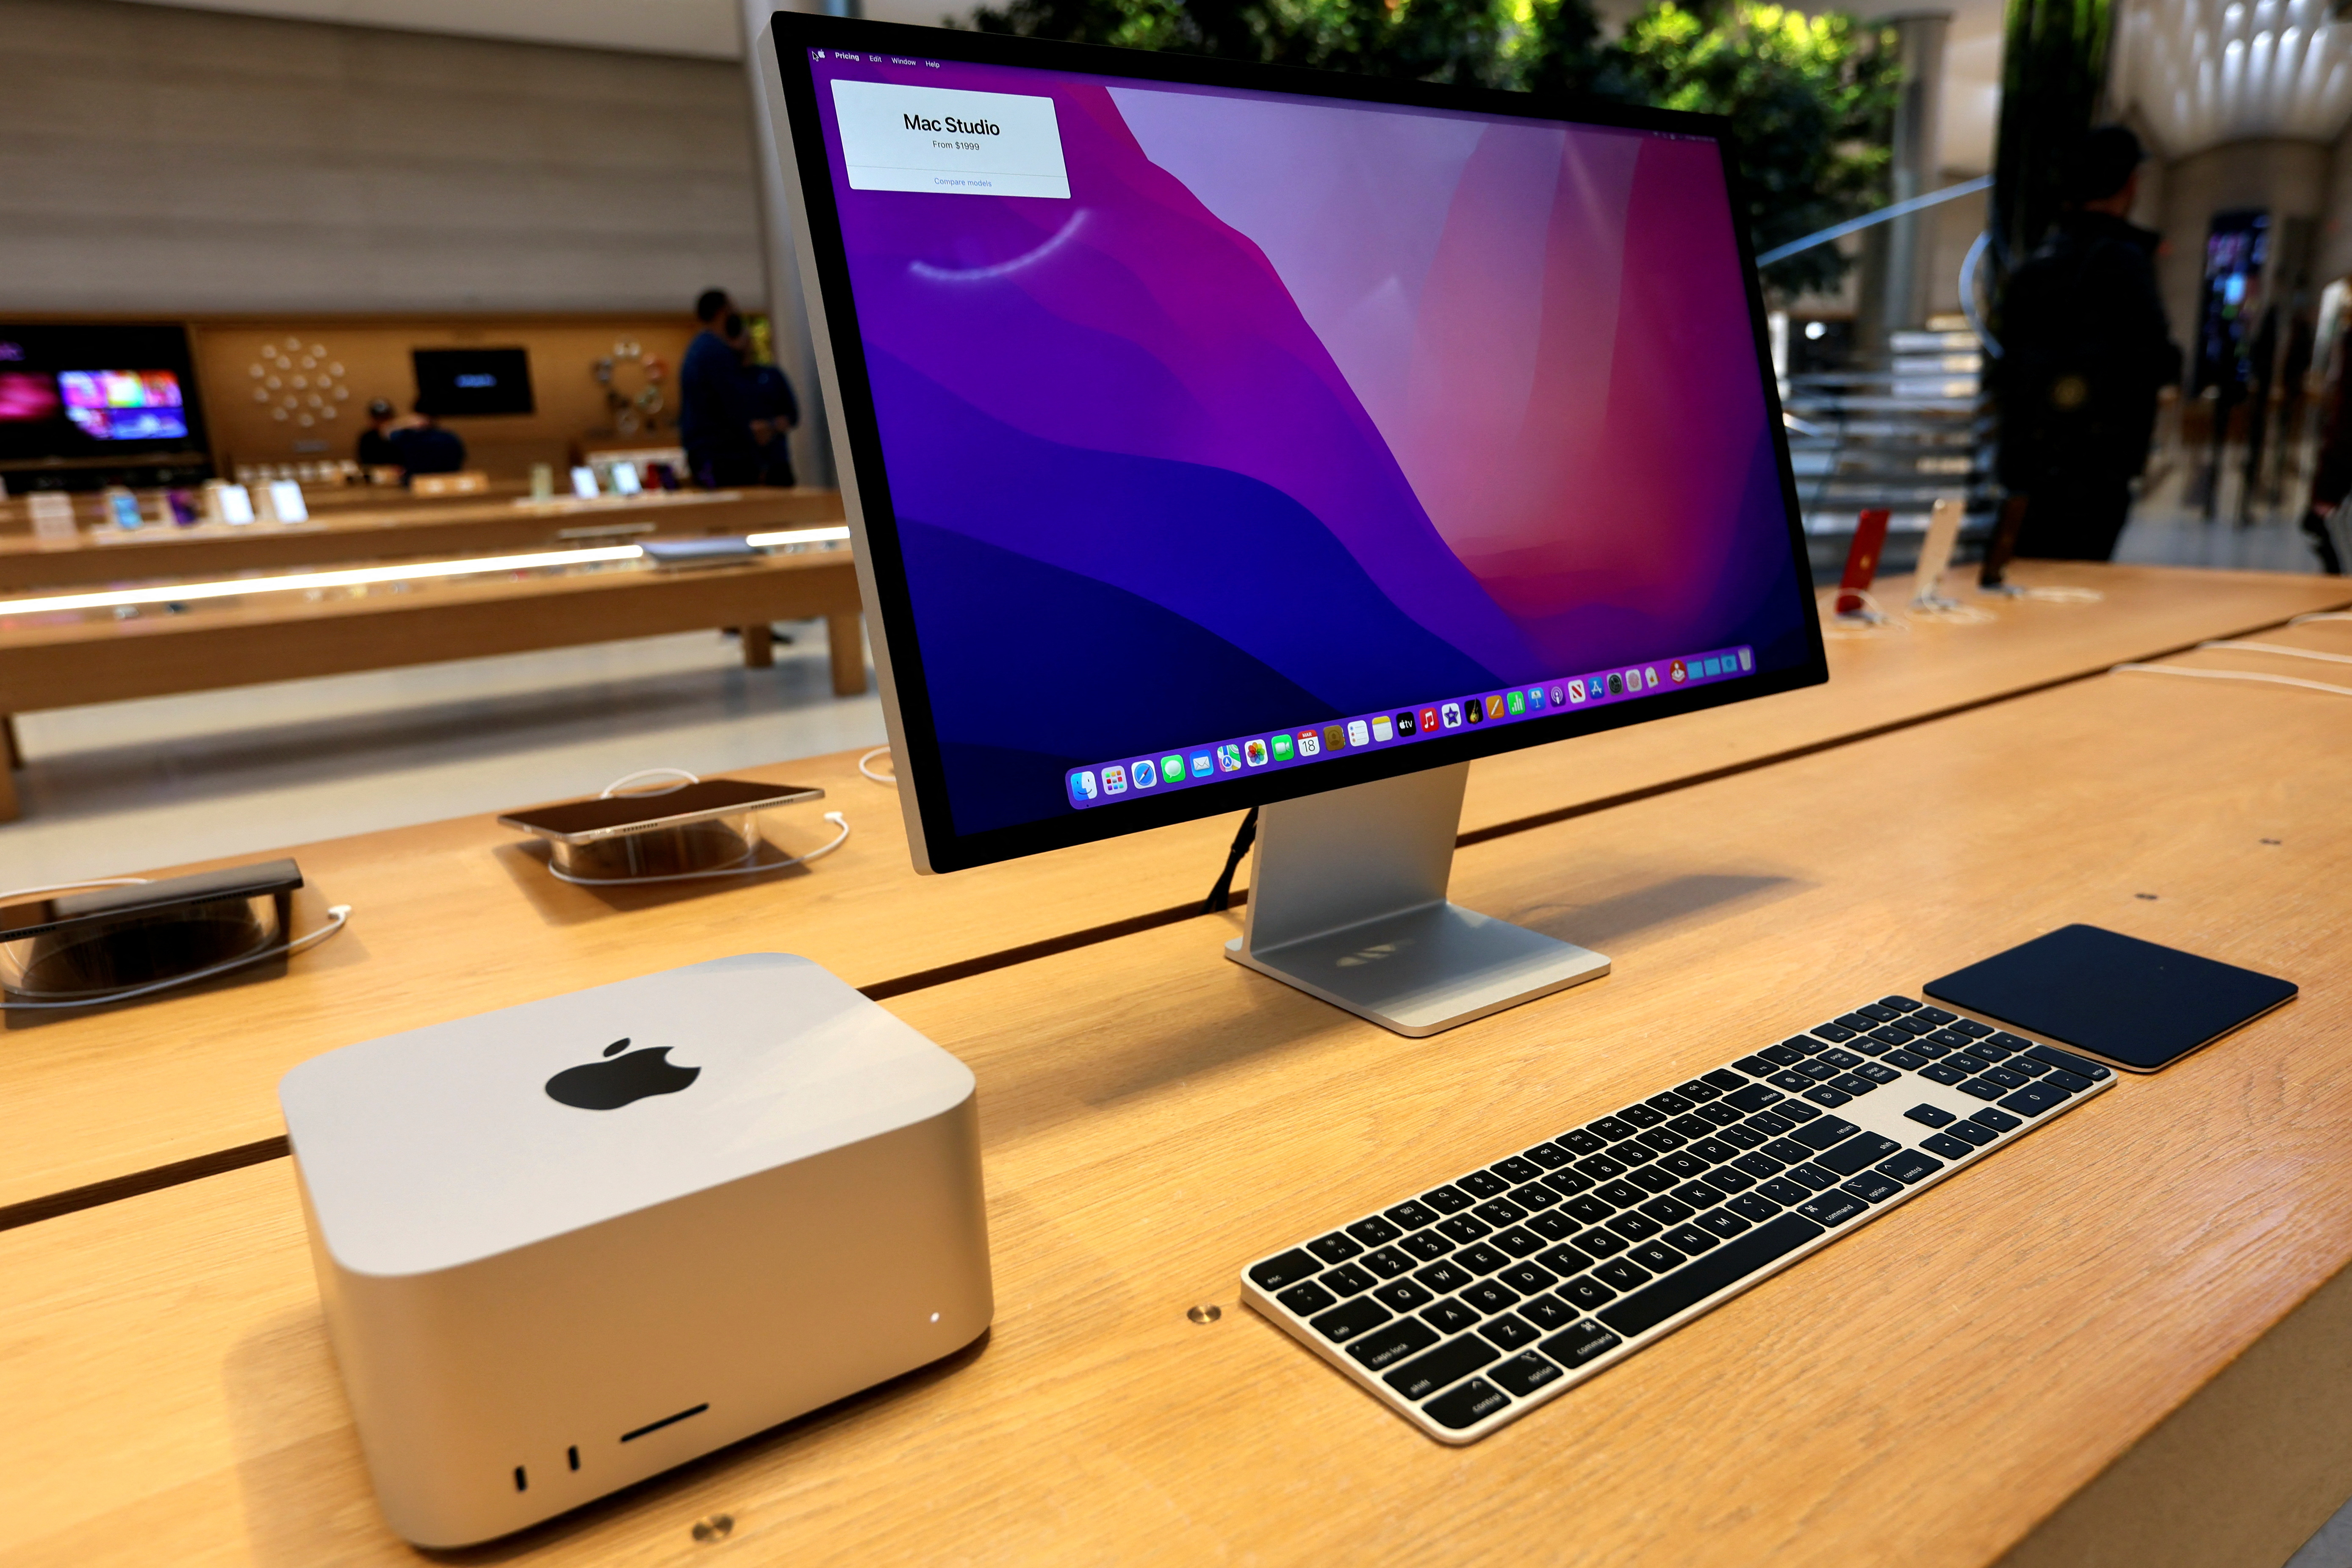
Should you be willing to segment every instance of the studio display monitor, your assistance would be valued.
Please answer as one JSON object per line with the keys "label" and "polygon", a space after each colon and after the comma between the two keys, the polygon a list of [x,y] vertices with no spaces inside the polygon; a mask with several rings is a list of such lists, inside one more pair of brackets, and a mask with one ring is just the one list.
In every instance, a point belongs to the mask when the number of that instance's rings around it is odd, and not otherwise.
{"label": "studio display monitor", "polygon": [[527,350],[520,347],[417,350],[411,352],[419,404],[436,416],[450,417],[530,415],[535,409]]}
{"label": "studio display monitor", "polygon": [[1249,806],[1264,806],[1239,961],[1407,1034],[1426,1034],[1607,971],[1605,957],[1454,906],[1444,898],[1467,765],[1473,759],[1822,681],[1821,635],[1756,284],[1719,121],[1631,108],[780,13],[762,55],[844,490],[918,867],[941,872]]}

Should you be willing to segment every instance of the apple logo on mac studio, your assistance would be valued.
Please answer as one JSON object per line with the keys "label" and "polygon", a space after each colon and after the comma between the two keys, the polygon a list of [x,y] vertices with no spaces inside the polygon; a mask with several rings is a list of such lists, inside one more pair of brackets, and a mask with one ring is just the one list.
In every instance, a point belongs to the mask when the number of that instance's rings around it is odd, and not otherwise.
{"label": "apple logo on mac studio", "polygon": [[631,1042],[625,1037],[604,1048],[602,1060],[571,1067],[552,1076],[543,1087],[549,1097],[560,1103],[586,1110],[617,1110],[643,1099],[683,1091],[699,1078],[701,1068],[679,1066],[667,1060],[671,1047],[654,1047],[625,1052]]}

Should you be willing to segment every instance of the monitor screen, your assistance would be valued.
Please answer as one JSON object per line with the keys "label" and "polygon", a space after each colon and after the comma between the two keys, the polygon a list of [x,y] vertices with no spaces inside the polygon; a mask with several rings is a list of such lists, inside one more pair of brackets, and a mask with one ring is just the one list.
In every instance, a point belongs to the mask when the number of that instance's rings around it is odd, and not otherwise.
{"label": "monitor screen", "polygon": [[167,370],[69,370],[59,373],[57,381],[66,416],[93,440],[150,440],[184,437],[189,434],[178,377]]}
{"label": "monitor screen", "polygon": [[[778,19],[777,45],[825,339],[841,387],[847,458],[905,766],[920,796],[919,857],[941,869],[1407,772],[1822,679],[1820,636],[1754,287],[1714,121],[1628,109],[1570,121],[1535,100],[1133,53]],[[920,56],[809,45],[881,37]]]}
{"label": "monitor screen", "polygon": [[522,415],[535,412],[526,349],[517,348],[421,349],[411,351],[419,401],[425,409],[441,417]]}
{"label": "monitor screen", "polygon": [[0,466],[74,462],[86,473],[115,464],[198,455],[205,441],[185,328],[177,325],[39,323],[0,323]]}

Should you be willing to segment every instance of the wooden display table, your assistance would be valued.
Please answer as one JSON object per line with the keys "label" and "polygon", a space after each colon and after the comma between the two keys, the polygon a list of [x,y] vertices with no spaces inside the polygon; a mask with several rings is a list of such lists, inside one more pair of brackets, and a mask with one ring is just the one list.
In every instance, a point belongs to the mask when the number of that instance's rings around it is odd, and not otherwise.
{"label": "wooden display table", "polygon": [[535,501],[461,497],[387,508],[337,509],[303,523],[203,524],[184,528],[152,525],[130,533],[110,528],[83,530],[79,543],[49,543],[27,535],[0,536],[0,594],[98,585],[132,580],[231,575],[244,572],[395,558],[452,557],[547,547],[567,542],[674,535],[738,534],[838,521],[844,514],[838,491],[819,489],[656,492],[634,498]]}
{"label": "wooden display table", "polygon": [[[0,1221],[113,1196],[274,1147],[281,1131],[273,1088],[283,1071],[324,1048],[565,990],[572,973],[635,974],[698,961],[744,930],[766,945],[806,954],[881,997],[1128,932],[1174,925],[1203,953],[1223,938],[1198,911],[1239,820],[1228,816],[935,879],[915,876],[894,793],[857,775],[855,752],[737,772],[739,776],[824,786],[828,801],[769,816],[766,831],[785,850],[804,850],[832,836],[818,814],[840,808],[856,829],[844,847],[808,871],[663,888],[598,891],[556,884],[490,814],[293,847],[307,877],[305,930],[326,901],[353,904],[354,929],[299,961],[286,979],[219,987],[98,1014],[0,1029],[0,1100],[16,1113],[0,1151]],[[1472,768],[1463,836],[1471,844],[1643,797],[1681,795],[1706,778],[1980,705],[2204,637],[2249,629],[2346,598],[2352,584],[2317,577],[2084,566],[2031,572],[2102,584],[2102,604],[2005,605],[2000,622],[1830,643],[1832,682],[1822,688],[1485,760]],[[496,927],[494,942],[447,914],[455,903]]]}
{"label": "wooden display table", "polygon": [[[844,550],[770,555],[748,564],[664,571],[640,560],[556,574],[541,573],[331,590],[314,601],[292,591],[195,603],[181,616],[152,605],[128,621],[94,610],[49,625],[37,616],[0,623],[0,717],[38,710],[720,627],[743,627],[745,660],[757,667],[772,662],[768,627],[773,619],[826,618],[835,690],[844,696],[866,689],[858,594],[852,557]],[[13,776],[0,767],[0,821],[17,815]]]}
{"label": "wooden display table", "polygon": [[[1464,902],[1610,952],[1612,975],[1422,1042],[1393,1037],[1222,959],[1229,919],[1155,930],[904,994],[887,1005],[974,1068],[979,1083],[998,1311],[989,1337],[949,1360],[489,1550],[488,1561],[557,1564],[718,1559],[754,1563],[1368,1562],[1853,1564],[2274,1568],[2352,1488],[2352,1366],[2343,1355],[2352,1215],[2352,822],[2340,805],[2352,736],[2320,693],[2121,675],[2079,683],[1465,849],[1454,882]],[[1516,1149],[1851,1004],[2081,919],[2293,977],[2303,998],[2199,1057],[2109,1094],[1474,1447],[1433,1445],[1235,1301],[1237,1268],[1258,1252]],[[0,1559],[25,1563],[415,1563],[374,1511],[323,1332],[289,1163],[281,1160],[0,1233]],[[516,906],[444,888],[442,924],[514,1000],[661,965],[513,953]],[[441,986],[446,953],[398,940],[363,908],[320,961]],[[332,1031],[273,1011],[275,983],[247,992],[245,1034],[288,1033],[299,1056],[398,1026],[357,994]],[[698,956],[793,942],[769,923],[712,920]],[[244,1089],[225,1079],[182,1089],[183,1115]],[[2279,634],[2343,649],[2352,626]]]}

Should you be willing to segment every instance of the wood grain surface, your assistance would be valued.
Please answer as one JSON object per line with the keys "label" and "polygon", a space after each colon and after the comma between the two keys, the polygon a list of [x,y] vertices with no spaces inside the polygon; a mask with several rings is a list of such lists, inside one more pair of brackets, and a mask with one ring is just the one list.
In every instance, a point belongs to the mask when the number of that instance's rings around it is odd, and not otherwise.
{"label": "wood grain surface", "polygon": [[79,544],[54,544],[28,535],[0,535],[0,593],[118,584],[130,580],[214,576],[262,569],[343,564],[378,559],[453,557],[547,547],[624,529],[634,537],[735,533],[837,521],[844,515],[838,491],[807,488],[652,494],[589,501],[567,498],[534,503],[512,499],[417,501],[405,506],[324,509],[306,523],[206,524],[183,529],[153,524],[130,534],[110,528],[85,530]]}
{"label": "wood grain surface", "polygon": [[[1955,1567],[1994,1561],[2159,1425],[2352,1258],[2352,816],[2341,808],[2352,735],[2338,697],[2118,674],[1464,849],[1454,880],[1463,902],[1611,952],[1612,975],[1423,1042],[1397,1038],[1227,962],[1217,946],[1231,920],[1167,927],[904,995],[887,1005],[971,1065],[979,1079],[999,1313],[982,1347],[468,1559],[595,1565],[720,1561],[692,1524],[726,1512],[725,1560],[755,1563],[1444,1562]],[[1477,1446],[1452,1451],[1423,1439],[1234,1300],[1242,1261],[1441,1181],[1870,996],[1902,989],[2069,921],[2086,921],[2295,979],[2299,1000],[2160,1075],[2137,1079]],[[13,1564],[415,1563],[373,1513],[321,1332],[288,1163],[281,1161],[0,1234],[0,1560]],[[2310,626],[2279,636],[2352,651],[2352,627]]]}
{"label": "wood grain surface", "polygon": [[[143,1172],[149,1183],[180,1179],[173,1168],[278,1136],[275,1081],[299,1060],[342,1044],[755,946],[799,952],[884,995],[980,965],[1190,916],[1217,872],[1238,818],[1229,816],[937,879],[914,875],[894,792],[861,778],[851,752],[738,773],[738,776],[824,786],[828,801],[769,816],[765,831],[786,852],[804,851],[832,836],[820,813],[845,810],[855,830],[841,851],[808,868],[697,886],[594,890],[560,885],[488,815],[292,847],[310,881],[297,923],[307,930],[328,901],[354,905],[352,929],[295,962],[284,978],[251,979],[98,1013],[32,1023],[0,1014],[0,1101],[16,1112],[0,1151],[0,1223],[34,1204],[94,1202]],[[1485,760],[1474,765],[1463,825],[1469,838],[1675,788],[1677,783],[2042,684],[2179,644],[2275,621],[2352,593],[2340,580],[2068,566],[2032,569],[2103,584],[2102,604],[2021,605],[1998,623],[1831,643],[1832,682],[1822,688]],[[91,876],[142,871],[101,861]],[[581,778],[583,795],[607,781]]]}

